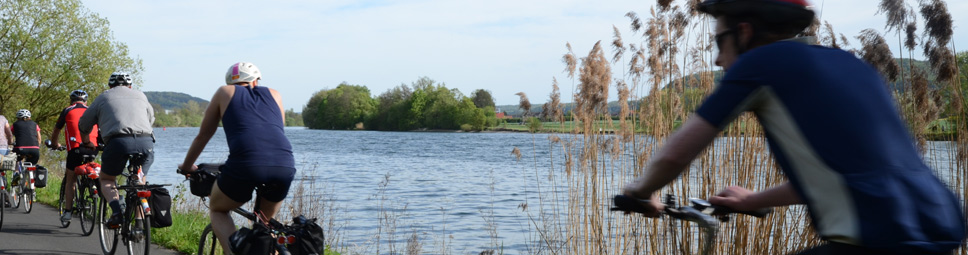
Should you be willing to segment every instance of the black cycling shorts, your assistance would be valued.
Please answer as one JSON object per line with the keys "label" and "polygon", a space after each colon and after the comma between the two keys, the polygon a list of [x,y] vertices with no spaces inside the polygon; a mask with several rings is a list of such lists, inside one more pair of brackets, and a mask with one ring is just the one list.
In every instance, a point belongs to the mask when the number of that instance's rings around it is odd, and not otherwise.
{"label": "black cycling shorts", "polygon": [[70,150],[67,152],[66,165],[66,171],[72,171],[78,166],[84,164],[84,155],[90,155],[95,156],[99,153],[97,151],[89,148],[81,146]]}
{"label": "black cycling shorts", "polygon": [[947,255],[954,254],[951,252],[943,252],[939,253],[925,252],[902,252],[887,250],[882,250],[847,244],[835,242],[828,242],[823,244],[794,254],[799,255],[908,255],[908,254],[912,255],[916,254],[921,255]]}
{"label": "black cycling shorts", "polygon": [[142,172],[147,176],[148,170],[153,162],[153,145],[154,141],[152,137],[114,136],[108,142],[105,146],[102,153],[102,173],[112,176],[120,175],[124,170],[127,165],[128,159],[128,155],[136,153],[141,153],[146,155],[147,157],[142,165]]}
{"label": "black cycling shorts", "polygon": [[21,162],[21,160],[32,163],[33,165],[37,165],[39,158],[40,153],[38,148],[13,148],[13,152],[17,153],[17,160]]}
{"label": "black cycling shorts", "polygon": [[217,181],[219,189],[231,199],[242,204],[252,199],[252,193],[256,187],[265,184],[265,186],[260,188],[260,196],[265,199],[272,202],[278,202],[284,200],[287,196],[296,171],[295,168],[287,167],[260,166],[242,167],[233,167],[231,168],[223,166],[222,171]]}

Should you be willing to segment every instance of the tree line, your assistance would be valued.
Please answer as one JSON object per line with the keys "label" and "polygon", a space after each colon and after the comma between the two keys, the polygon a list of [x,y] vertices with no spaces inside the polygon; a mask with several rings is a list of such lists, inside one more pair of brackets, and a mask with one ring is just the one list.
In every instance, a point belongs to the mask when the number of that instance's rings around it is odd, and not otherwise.
{"label": "tree line", "polygon": [[332,129],[336,130],[359,129],[389,131],[404,131],[424,129],[479,131],[497,124],[494,101],[489,91],[482,89],[475,90],[469,98],[456,89],[448,89],[444,83],[434,81],[427,77],[422,77],[408,85],[402,84],[374,97],[366,86],[349,84],[345,82],[332,89],[324,89],[315,93],[303,109],[302,116],[306,126],[312,129]]}

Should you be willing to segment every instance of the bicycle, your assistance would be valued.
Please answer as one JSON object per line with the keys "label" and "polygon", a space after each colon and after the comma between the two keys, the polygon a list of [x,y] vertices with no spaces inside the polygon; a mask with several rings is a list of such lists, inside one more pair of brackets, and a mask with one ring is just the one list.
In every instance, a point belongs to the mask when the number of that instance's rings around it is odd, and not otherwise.
{"label": "bicycle", "polygon": [[[273,247],[277,254],[288,255],[290,253],[286,246],[296,243],[296,230],[291,226],[283,224],[272,218],[267,219],[260,213],[251,212],[240,207],[232,210],[236,214],[241,216],[253,222],[253,229],[258,224],[265,224],[271,232],[271,235],[276,239],[273,243]],[[188,178],[194,195],[196,189],[200,189],[195,185],[203,185],[209,192],[214,181],[220,173],[218,170],[222,164],[203,164],[198,164],[198,170],[190,174]],[[197,255],[206,255],[224,254],[212,229],[212,225],[208,224],[203,230],[199,242]],[[253,211],[258,211],[261,192],[260,191],[263,185],[256,188],[256,195]],[[206,183],[202,178],[207,178],[210,182]],[[203,196],[195,194],[203,199],[208,196]],[[179,168],[178,174],[184,174]]]}
{"label": "bicycle", "polygon": [[[123,211],[121,212],[123,220],[120,228],[110,228],[104,224],[111,217],[107,199],[102,199],[97,210],[96,224],[98,225],[101,246],[103,254],[110,255],[116,252],[118,241],[124,242],[128,254],[148,255],[150,250],[150,217],[151,213],[147,199],[151,196],[151,189],[169,186],[171,184],[143,184],[143,177],[142,166],[148,157],[142,153],[128,154],[128,165],[121,175],[124,176],[124,184],[117,186],[119,193],[123,190],[124,194],[121,198]],[[140,225],[136,219],[140,217],[142,219]]]}
{"label": "bicycle", "polygon": [[4,156],[0,164],[0,229],[2,229],[5,208],[9,202],[11,208],[15,209],[19,207],[18,199],[12,189],[8,184],[6,176],[6,171],[15,171],[14,166],[16,156],[15,152],[10,155]]}
{"label": "bicycle", "polygon": [[23,206],[25,213],[27,214],[31,213],[35,199],[35,180],[35,172],[38,166],[24,160],[21,160],[17,162],[18,169],[14,173],[13,181],[15,185],[13,188],[15,194],[20,194],[20,201]]}
{"label": "bicycle", "polygon": [[[736,211],[726,207],[714,205],[705,200],[696,198],[689,198],[691,206],[677,206],[674,196],[667,194],[663,200],[665,207],[660,214],[669,216],[675,219],[697,223],[700,229],[704,232],[705,236],[699,254],[711,254],[712,246],[715,239],[718,233],[720,221],[729,221],[729,214],[739,213],[761,218],[772,212],[772,208],[766,208],[751,212],[743,211]],[[650,213],[651,211],[645,208],[642,204],[649,203],[649,200],[638,199],[622,195],[616,195],[613,199],[614,206],[609,210],[614,211],[645,213]]]}
{"label": "bicycle", "polygon": [[[88,164],[93,162],[96,156],[92,155],[83,155],[83,164],[73,169],[76,177],[73,201],[73,207],[70,212],[78,217],[83,236],[88,236],[92,234],[96,223],[96,210],[100,199],[99,190],[99,176],[100,166],[96,164],[94,168]],[[63,181],[61,186],[58,210],[61,216],[64,212],[65,202],[64,198],[66,190],[66,181]],[[62,221],[61,224],[64,229],[70,226],[71,221]]]}

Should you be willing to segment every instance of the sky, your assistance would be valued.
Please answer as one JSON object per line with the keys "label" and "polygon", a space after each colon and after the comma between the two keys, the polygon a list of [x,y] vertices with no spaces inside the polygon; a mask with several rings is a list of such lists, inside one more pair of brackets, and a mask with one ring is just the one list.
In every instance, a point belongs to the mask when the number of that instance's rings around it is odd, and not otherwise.
{"label": "sky", "polygon": [[[323,89],[331,89],[343,82],[368,87],[373,97],[402,84],[410,84],[422,77],[428,77],[468,96],[476,89],[488,89],[498,105],[517,104],[519,99],[514,93],[525,92],[534,104],[545,103],[552,89],[552,79],[556,78],[563,91],[562,102],[571,102],[570,89],[572,81],[563,71],[562,56],[567,52],[566,43],[570,43],[576,55],[584,57],[596,42],[610,43],[613,37],[613,26],[617,27],[626,43],[641,42],[644,38],[631,32],[626,14],[632,10],[647,19],[655,1],[597,0],[415,0],[401,1],[379,0],[350,1],[346,0],[283,0],[279,1],[183,0],[145,1],[81,0],[85,7],[109,21],[115,40],[125,43],[133,56],[143,59],[142,91],[176,91],[209,100],[217,87],[224,84],[224,75],[229,66],[238,61],[253,62],[263,73],[262,85],[276,89],[282,93],[284,107],[300,112],[313,93]],[[809,0],[824,20],[829,21],[836,31],[852,39],[851,45],[857,47],[859,43],[854,37],[863,29],[871,28],[883,33],[886,18],[877,12],[878,0],[859,0],[841,1]],[[959,52],[968,50],[968,24],[961,16],[968,11],[968,0],[946,0],[954,21],[954,43]],[[896,53],[898,44],[888,39]],[[908,4],[917,7],[917,1],[907,0]],[[885,37],[897,38],[893,31]]]}

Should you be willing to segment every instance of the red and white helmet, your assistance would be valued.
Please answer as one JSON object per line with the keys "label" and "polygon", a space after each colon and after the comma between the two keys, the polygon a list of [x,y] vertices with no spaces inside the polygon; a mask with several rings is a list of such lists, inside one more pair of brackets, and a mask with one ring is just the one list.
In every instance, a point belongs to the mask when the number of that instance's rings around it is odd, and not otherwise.
{"label": "red and white helmet", "polygon": [[260,70],[252,63],[246,62],[239,62],[232,65],[227,71],[225,79],[227,84],[233,84],[243,82],[250,82],[261,79],[262,77]]}

